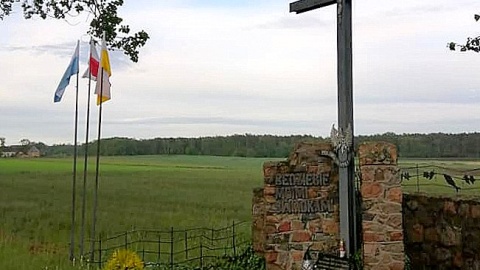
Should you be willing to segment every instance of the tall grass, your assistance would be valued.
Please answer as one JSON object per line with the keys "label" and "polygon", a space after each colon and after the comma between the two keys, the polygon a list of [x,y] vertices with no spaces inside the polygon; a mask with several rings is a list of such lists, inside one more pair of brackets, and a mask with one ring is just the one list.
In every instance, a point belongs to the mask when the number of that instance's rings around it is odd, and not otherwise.
{"label": "tall grass", "polygon": [[[138,156],[136,157],[102,157],[100,170],[97,232],[106,235],[133,229],[144,229],[167,230],[171,228],[182,229],[201,227],[222,227],[232,224],[232,221],[249,221],[251,217],[252,188],[263,186],[262,167],[263,162],[270,159],[225,157],[187,156]],[[0,269],[79,269],[71,266],[68,261],[72,184],[72,159],[0,159]],[[401,159],[400,167],[411,167],[418,163],[441,165],[456,170],[480,168],[480,161],[453,161],[409,160]],[[87,237],[90,233],[94,180],[95,176],[94,159],[88,166],[87,198]],[[83,180],[83,162],[79,161],[77,180],[77,219],[76,228],[77,239],[76,251],[78,255],[78,241],[81,207],[81,188]],[[437,192],[455,195],[454,191],[447,187],[430,186],[422,187],[422,191],[428,193]],[[405,185],[405,190],[414,192],[417,188]],[[444,180],[439,177],[435,181],[443,184]],[[412,178],[408,184],[415,184],[416,180]],[[480,188],[479,182],[470,187]],[[420,184],[428,181],[420,177]],[[478,193],[478,189],[467,192]],[[248,225],[244,233],[249,234]]]}
{"label": "tall grass", "polygon": [[[97,232],[105,235],[127,230],[132,228],[155,229],[207,227],[220,227],[231,224],[232,220],[249,221],[251,217],[251,200],[252,188],[263,185],[261,166],[266,159],[192,156],[143,156],[141,157],[116,157],[102,158],[100,171]],[[43,269],[47,266],[52,269],[59,265],[65,265],[61,258],[67,258],[70,227],[71,209],[72,162],[68,159],[0,159],[0,229],[6,236],[16,239],[0,244],[0,255],[25,263],[31,267],[26,269]],[[87,189],[87,235],[90,234],[94,180],[94,162],[89,163]],[[81,205],[82,167],[79,163],[77,181],[77,236],[79,231]],[[0,269],[22,269],[22,267],[8,260],[0,260]]]}

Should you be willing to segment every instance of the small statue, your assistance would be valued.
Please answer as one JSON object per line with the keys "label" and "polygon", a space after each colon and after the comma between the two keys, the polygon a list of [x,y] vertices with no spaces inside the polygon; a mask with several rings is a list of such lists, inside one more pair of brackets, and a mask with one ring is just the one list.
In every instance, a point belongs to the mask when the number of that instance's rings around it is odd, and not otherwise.
{"label": "small statue", "polygon": [[353,134],[351,125],[349,123],[346,130],[342,130],[342,128],[336,129],[334,124],[332,127],[330,139],[334,148],[335,152],[337,153],[338,159],[338,165],[341,167],[347,167],[350,162],[350,156],[353,145]]}

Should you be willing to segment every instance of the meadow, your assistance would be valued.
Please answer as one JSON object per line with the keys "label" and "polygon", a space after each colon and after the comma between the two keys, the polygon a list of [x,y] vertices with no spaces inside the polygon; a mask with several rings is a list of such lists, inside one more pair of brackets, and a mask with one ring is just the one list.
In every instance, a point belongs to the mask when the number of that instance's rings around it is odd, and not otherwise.
{"label": "meadow", "polygon": [[[234,221],[250,221],[252,189],[262,185],[262,165],[265,159],[249,158],[192,156],[137,156],[135,157],[102,157],[99,180],[97,232],[107,235],[128,230],[134,228],[167,230],[171,228],[182,229],[201,227],[222,227],[230,224]],[[60,269],[67,269],[68,247],[70,229],[72,185],[72,159],[40,159],[0,159],[0,269],[53,269],[60,264]],[[87,226],[89,235],[91,224],[93,191],[95,174],[94,161],[89,162],[87,206]],[[81,210],[81,188],[83,184],[83,168],[79,161],[77,181],[77,233]]]}
{"label": "meadow", "polygon": [[[263,162],[274,159],[202,156],[132,156],[130,157],[102,157],[100,172],[97,232],[107,235],[132,229],[146,229],[167,230],[171,228],[184,229],[203,227],[214,228],[228,225],[235,221],[251,221],[251,210],[252,188],[263,186],[262,167]],[[79,269],[71,266],[68,259],[71,209],[72,183],[72,158],[41,158],[39,159],[0,159],[0,269]],[[401,160],[400,165],[413,174],[418,171],[414,168],[419,164],[419,174],[432,169],[439,173],[441,168],[448,168],[450,172],[460,174],[464,171],[471,171],[479,176],[480,161],[450,160]],[[421,175],[404,182],[405,191],[415,192],[419,183],[422,192],[433,193],[442,193],[452,196],[457,196],[452,188],[445,185],[445,181],[438,175],[432,180],[425,179]],[[95,174],[94,159],[88,165],[86,221],[87,237],[90,232],[91,224],[93,191]],[[79,159],[77,182],[77,235],[79,235],[83,177],[83,161]],[[479,182],[472,185],[461,184],[463,188],[461,194],[475,195],[480,189]],[[248,225],[244,233],[249,234]]]}
{"label": "meadow", "polygon": [[[429,194],[434,194],[442,196],[448,196],[453,197],[457,196],[464,197],[480,197],[480,160],[476,159],[399,159],[399,166],[402,170],[398,173],[409,173],[409,179],[403,177],[402,185],[403,191],[411,193],[418,192]],[[444,174],[451,176],[459,190],[456,193],[456,189],[447,183],[445,179]],[[464,180],[465,175],[473,177],[475,179],[474,183],[470,183]],[[429,178],[424,177],[424,173],[433,173],[433,177]]]}

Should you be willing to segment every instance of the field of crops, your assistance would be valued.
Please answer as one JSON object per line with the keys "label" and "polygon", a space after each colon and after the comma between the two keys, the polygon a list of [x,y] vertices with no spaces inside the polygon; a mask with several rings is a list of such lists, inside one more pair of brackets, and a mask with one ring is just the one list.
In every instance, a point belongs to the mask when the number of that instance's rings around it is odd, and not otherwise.
{"label": "field of crops", "polygon": [[[262,185],[262,165],[265,159],[224,157],[186,156],[140,156],[136,157],[116,157],[102,158],[100,173],[97,232],[107,234],[128,230],[132,228],[151,229],[167,229],[171,227],[182,229],[201,227],[220,227],[228,225],[235,221],[249,221],[251,204],[252,189]],[[67,265],[71,213],[72,163],[71,159],[0,159],[0,269],[53,269],[60,264],[60,269],[66,269]],[[89,234],[92,214],[92,199],[95,175],[93,159],[89,165],[87,207],[87,227]],[[78,186],[77,205],[78,221],[81,213],[81,187],[83,183],[83,167],[79,165],[77,181]]]}
{"label": "field of crops", "polygon": [[[269,159],[226,157],[188,156],[135,156],[133,157],[105,157],[101,159],[97,232],[107,235],[128,230],[132,228],[166,230],[170,228],[183,229],[202,227],[222,227],[230,224],[234,221],[250,221],[252,188],[262,186],[262,163]],[[68,260],[72,187],[72,159],[44,159],[0,159],[0,269],[79,269],[70,267]],[[408,171],[411,177],[403,182],[405,189],[410,192],[443,193],[456,196],[455,190],[444,183],[443,174],[448,173],[455,177],[462,189],[459,193],[473,195],[480,192],[480,180],[472,185],[462,182],[460,178],[464,172],[470,172],[480,179],[480,161],[461,161],[401,160],[401,167]],[[93,188],[95,175],[94,160],[89,163],[87,205],[87,236],[91,226]],[[79,230],[81,207],[83,175],[83,162],[79,161],[77,184],[77,236]],[[433,179],[424,179],[423,172],[434,170],[436,175]],[[248,226],[244,229],[248,233]]]}

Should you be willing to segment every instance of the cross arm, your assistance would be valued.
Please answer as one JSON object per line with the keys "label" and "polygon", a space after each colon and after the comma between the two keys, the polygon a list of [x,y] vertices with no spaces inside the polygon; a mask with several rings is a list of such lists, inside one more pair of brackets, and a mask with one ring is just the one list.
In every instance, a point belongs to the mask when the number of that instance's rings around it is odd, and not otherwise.
{"label": "cross arm", "polygon": [[309,11],[315,9],[331,5],[337,3],[337,0],[300,0],[289,4],[291,5],[290,6],[290,12],[294,12],[298,14],[301,13]]}

